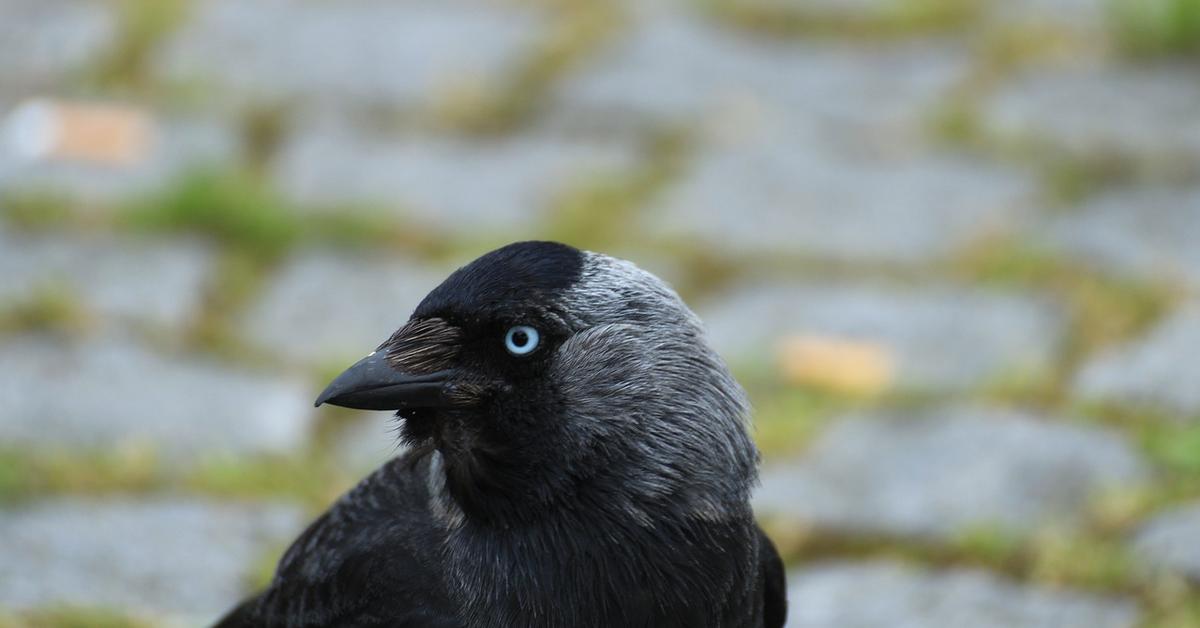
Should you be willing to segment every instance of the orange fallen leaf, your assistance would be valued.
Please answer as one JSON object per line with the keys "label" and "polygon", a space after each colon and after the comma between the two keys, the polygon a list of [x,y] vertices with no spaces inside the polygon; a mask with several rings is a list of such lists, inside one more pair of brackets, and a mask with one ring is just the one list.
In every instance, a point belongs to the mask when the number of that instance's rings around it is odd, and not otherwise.
{"label": "orange fallen leaf", "polygon": [[878,394],[891,386],[894,380],[894,359],[889,347],[877,343],[843,338],[803,335],[784,338],[780,344],[778,356],[781,372],[785,380],[798,385],[810,386],[844,394],[865,395]]}

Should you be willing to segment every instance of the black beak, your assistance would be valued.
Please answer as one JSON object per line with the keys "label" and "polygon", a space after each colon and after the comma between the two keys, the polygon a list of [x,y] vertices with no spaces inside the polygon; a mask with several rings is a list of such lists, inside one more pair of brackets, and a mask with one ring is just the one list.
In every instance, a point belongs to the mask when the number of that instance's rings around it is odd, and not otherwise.
{"label": "black beak", "polygon": [[370,410],[393,410],[418,407],[440,407],[447,404],[442,389],[451,371],[447,370],[421,375],[406,374],[391,367],[385,350],[379,350],[357,362],[332,381],[316,400],[316,407],[326,403],[348,408]]}

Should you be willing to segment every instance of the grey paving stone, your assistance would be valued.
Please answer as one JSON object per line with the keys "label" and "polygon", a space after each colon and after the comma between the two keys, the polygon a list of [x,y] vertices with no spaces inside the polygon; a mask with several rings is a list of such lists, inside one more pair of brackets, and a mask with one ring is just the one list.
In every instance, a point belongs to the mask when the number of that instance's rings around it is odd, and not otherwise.
{"label": "grey paving stone", "polygon": [[1200,160],[1200,91],[1193,68],[1185,66],[1111,67],[1096,63],[1031,71],[1013,81],[985,102],[982,112],[982,122],[986,130],[1002,136],[1033,139],[1081,157],[1093,157],[1097,154],[1112,153],[1157,161],[1187,159],[1195,167]]}
{"label": "grey paving stone", "polygon": [[838,15],[871,17],[883,11],[894,9],[897,5],[894,0],[748,0],[738,3],[738,7],[776,9],[783,10],[795,10],[807,15]]}
{"label": "grey paving stone", "polygon": [[203,290],[214,265],[212,250],[196,242],[183,240],[151,240],[126,237],[23,233],[0,228],[0,295],[0,308],[29,303],[46,294],[62,294],[78,300],[85,310],[107,318],[151,324],[165,329],[180,330],[191,322],[198,312]]}
{"label": "grey paving stone", "polygon": [[949,46],[925,43],[870,45],[784,42],[727,29],[693,14],[662,10],[646,11],[625,37],[618,38],[564,82],[557,101],[567,111],[671,123],[694,120],[721,126],[744,127],[750,118],[780,116],[836,137],[851,136],[870,141],[876,147],[894,143],[898,136],[908,138],[924,113],[967,69],[967,57]]}
{"label": "grey paving stone", "polygon": [[729,113],[749,103],[804,119],[812,117],[812,126],[867,124],[878,128],[912,121],[965,71],[965,61],[950,48],[926,42],[874,47],[831,43],[802,43],[774,41],[723,28],[699,17],[677,12],[651,11],[623,37],[618,38],[565,82],[558,98],[563,107],[588,112],[631,115],[675,121]]}
{"label": "grey paving stone", "polygon": [[0,512],[0,586],[0,606],[16,610],[65,604],[104,607],[197,625],[209,625],[243,596],[245,580],[261,558],[274,547],[285,544],[303,529],[302,509],[281,504],[221,503],[200,498],[135,499],[110,500],[58,499]]}
{"label": "grey paving stone", "polygon": [[286,264],[245,317],[243,333],[253,344],[293,360],[323,364],[364,356],[385,340],[408,319],[413,309],[428,292],[445,278],[449,269],[436,269],[422,263],[397,258],[363,258],[309,250]]}
{"label": "grey paving stone", "polygon": [[390,3],[367,0],[334,3],[282,0],[248,3],[231,0],[216,0],[198,4],[197,13],[166,49],[159,73],[166,78],[212,86],[241,102],[260,102],[310,105],[421,106],[449,89],[491,87],[523,58],[547,24],[540,13],[518,7],[474,2]]}
{"label": "grey paving stone", "polygon": [[162,454],[161,461],[174,464],[223,453],[291,452],[305,443],[311,428],[313,388],[304,383],[200,360],[159,355],[127,339],[109,338],[66,344],[35,337],[15,337],[0,344],[0,404],[6,409],[0,417],[0,442],[35,449],[67,447],[98,451],[129,443],[149,445]]}
{"label": "grey paving stone", "polygon": [[301,205],[318,207],[363,205],[387,209],[439,231],[477,235],[481,232],[498,232],[520,236],[536,229],[552,202],[574,184],[585,183],[601,176],[627,172],[635,167],[636,153],[629,144],[540,136],[522,136],[476,141],[431,137],[380,138],[333,130],[318,130],[298,137],[285,148],[275,169],[276,181],[288,196]]}
{"label": "grey paving stone", "polygon": [[789,575],[789,628],[1014,628],[1132,628],[1139,623],[1139,610],[1135,603],[1126,599],[1058,589],[1050,590],[1023,585],[979,570],[957,569],[935,571],[885,562],[865,563],[831,562],[796,571]]}
{"label": "grey paving stone", "polygon": [[1152,569],[1180,573],[1195,581],[1200,582],[1200,503],[1190,503],[1162,512],[1152,518],[1137,532],[1132,545],[1134,553],[1141,561]]}
{"label": "grey paving stone", "polygon": [[240,150],[239,141],[234,131],[226,124],[210,120],[163,119],[153,122],[152,137],[146,154],[130,163],[114,164],[62,159],[31,159],[21,154],[12,142],[5,142],[6,129],[0,127],[0,195],[27,192],[50,192],[91,203],[116,201],[153,191],[192,169],[227,165],[235,160]]}
{"label": "grey paving stone", "polygon": [[399,422],[388,412],[364,412],[341,431],[334,443],[334,453],[340,466],[351,474],[364,476],[389,460],[402,454],[406,448],[399,442],[398,435]]}
{"label": "grey paving stone", "polygon": [[880,534],[934,539],[951,538],[968,530],[995,526],[1018,534],[1049,523],[1067,523],[1086,511],[1089,501],[1105,491],[1132,488],[1145,481],[1148,470],[1134,448],[1118,435],[1100,429],[1052,422],[1046,417],[995,409],[961,407],[922,412],[851,416],[836,421],[798,461],[766,469],[755,503],[757,512],[800,520],[823,530],[845,534]]}
{"label": "grey paving stone", "polygon": [[1200,302],[1192,302],[1185,305],[1141,339],[1103,352],[1086,363],[1075,378],[1074,393],[1083,399],[1121,403],[1136,406],[1151,406],[1186,415],[1200,417],[1200,366],[1195,351],[1200,345]]}
{"label": "grey paving stone", "polygon": [[897,158],[848,157],[814,148],[814,142],[775,134],[768,142],[719,147],[699,157],[692,171],[666,193],[645,219],[645,228],[663,236],[694,241],[731,254],[776,254],[859,263],[921,263],[945,258],[986,237],[1013,232],[1031,220],[1034,182],[1022,173],[953,154]]}
{"label": "grey paving stone", "polygon": [[1200,240],[1200,188],[1165,187],[1126,190],[1101,196],[1070,212],[1051,217],[1038,227],[1032,237],[1048,246],[1080,259],[1103,271],[1137,279],[1174,280],[1200,286],[1200,249],[1195,243]]}
{"label": "grey paving stone", "polygon": [[943,285],[904,287],[870,283],[829,284],[763,280],[713,297],[697,307],[716,349],[732,363],[761,362],[776,354],[780,340],[790,336],[811,336],[874,344],[889,353],[895,387],[923,391],[962,390],[980,386],[1004,377],[1037,375],[1052,364],[1058,343],[1063,339],[1065,321],[1062,311],[1054,302],[1034,296]]}
{"label": "grey paving stone", "polygon": [[956,155],[930,155],[926,129],[929,116],[965,72],[967,56],[952,46],[925,42],[878,44],[799,43],[757,38],[679,12],[651,11],[633,30],[564,82],[558,98],[561,115],[675,124],[694,121],[703,132],[690,170],[658,200],[641,221],[641,228],[658,235],[693,241],[730,253],[790,254],[855,261],[923,261],[943,256],[983,236],[1009,229],[1028,213],[1033,184],[1024,174]]}
{"label": "grey paving stone", "polygon": [[1070,30],[1096,32],[1105,27],[1105,23],[1110,5],[1102,0],[1009,0],[1005,2],[986,3],[989,18],[993,23],[1038,26],[1044,27],[1049,24]]}
{"label": "grey paving stone", "polygon": [[114,43],[117,35],[117,18],[112,4],[93,0],[40,0],[30,1],[6,0],[0,3],[0,60],[0,93],[7,96],[57,87],[76,72],[93,62]]}

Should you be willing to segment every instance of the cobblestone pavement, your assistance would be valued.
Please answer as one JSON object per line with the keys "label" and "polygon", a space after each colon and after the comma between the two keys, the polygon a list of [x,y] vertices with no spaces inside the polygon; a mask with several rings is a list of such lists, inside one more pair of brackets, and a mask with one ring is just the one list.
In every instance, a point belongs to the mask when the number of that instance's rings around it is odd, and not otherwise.
{"label": "cobblestone pavement", "polygon": [[398,451],[389,417],[310,407],[328,376],[385,338],[449,269],[511,239],[551,238],[629,258],[669,280],[707,322],[712,340],[752,395],[764,465],[755,507],[789,564],[793,627],[1200,627],[1200,70],[1194,29],[1171,40],[1136,12],[1199,6],[1192,0],[913,0],[591,3],[574,0],[452,1],[0,0],[0,424],[0,625],[202,625],[263,581],[287,541],[354,480]]}

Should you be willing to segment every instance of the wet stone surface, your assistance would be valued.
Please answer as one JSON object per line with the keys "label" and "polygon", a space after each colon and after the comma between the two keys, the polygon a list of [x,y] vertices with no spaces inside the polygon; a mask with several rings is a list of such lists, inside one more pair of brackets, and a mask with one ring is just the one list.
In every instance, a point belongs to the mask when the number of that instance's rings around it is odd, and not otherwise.
{"label": "wet stone surface", "polygon": [[453,269],[432,268],[426,264],[403,259],[380,257],[357,257],[310,250],[289,261],[272,280],[259,301],[252,306],[245,317],[242,333],[254,345],[268,352],[298,361],[325,365],[331,361],[354,360],[372,351],[406,321],[422,298]]}
{"label": "wet stone surface", "polygon": [[881,534],[944,539],[975,529],[994,526],[1013,532],[1028,531],[1042,525],[1069,521],[1086,513],[1091,500],[1107,491],[1132,488],[1146,481],[1148,469],[1131,444],[1115,433],[1088,427],[1051,422],[1045,418],[1011,411],[960,407],[917,413],[896,412],[880,415],[853,416],[838,420],[796,461],[767,468],[755,502],[758,513],[786,517],[845,534]]}
{"label": "wet stone surface", "polygon": [[376,469],[389,460],[403,454],[407,448],[399,442],[400,421],[390,412],[362,412],[340,431],[334,445],[334,452],[339,465],[354,477],[361,477]]}
{"label": "wet stone surface", "polygon": [[[0,459],[14,457],[16,475],[0,467],[0,625],[13,613],[52,614],[63,605],[105,607],[161,625],[210,625],[334,492],[401,452],[391,412],[355,413],[311,405],[326,378],[379,345],[454,267],[505,241],[559,236],[636,262],[679,284],[765,413],[757,437],[771,455],[754,506],[774,530],[833,542],[824,557],[791,553],[791,625],[809,628],[1126,628],[1185,617],[1200,586],[1200,515],[1186,437],[1161,450],[1155,437],[1189,436],[1200,413],[1200,303],[1200,97],[1194,59],[1125,56],[1108,0],[749,0],[714,4],[683,0],[621,0],[620,6],[494,0],[185,0],[178,22],[134,12],[166,6],[159,0],[0,0]],[[1090,533],[1064,555],[1039,541],[1041,531],[1072,533],[1109,490],[1179,500],[1112,531],[1133,560],[1098,565],[1120,585],[1094,590]],[[1092,322],[1094,287],[1117,321],[1139,315],[1143,302],[1119,303],[1126,284],[1132,298],[1171,291],[1163,317],[1117,343],[1071,327]],[[35,134],[47,110],[135,123],[122,139]],[[180,181],[212,165],[217,183],[264,183],[267,203],[228,204]],[[163,191],[176,201],[165,225],[191,235],[135,234],[118,209],[145,206]],[[979,267],[997,242],[1050,256],[1053,269]],[[67,455],[78,464],[144,463],[149,488],[125,476],[56,474]],[[297,247],[241,276],[241,258],[284,232],[298,235]],[[965,540],[975,533],[1022,542],[1022,569]],[[337,468],[319,479],[274,477],[306,457]],[[762,7],[791,15],[789,32],[744,18]],[[1152,423],[1098,427],[1099,407]],[[918,564],[861,561],[860,543]],[[1047,403],[1038,411],[974,405],[981,399]],[[258,492],[303,496],[303,505],[244,499]],[[387,234],[357,239],[363,224],[378,224]],[[1086,563],[1046,575],[1078,554]],[[947,555],[980,568],[946,568]]]}
{"label": "wet stone surface", "polygon": [[213,257],[210,249],[192,241],[151,240],[126,237],[47,235],[0,229],[0,301],[0,308],[28,306],[39,299],[60,298],[78,302],[82,309],[106,319],[116,319],[149,324],[177,332],[194,320],[213,266]]}
{"label": "wet stone surface", "polygon": [[1064,69],[1039,69],[1019,77],[986,101],[982,121],[986,129],[1001,136],[1032,139],[1079,157],[1093,157],[1108,153],[1149,160],[1187,161],[1193,169],[1200,161],[1200,120],[1195,104],[1200,101],[1200,88],[1192,68],[1163,66],[1138,70],[1083,65]]}
{"label": "wet stone surface", "polygon": [[724,357],[734,363],[775,354],[777,341],[788,336],[813,336],[878,345],[891,358],[895,387],[918,390],[960,390],[978,387],[1007,376],[1033,374],[1046,370],[1062,337],[1064,321],[1057,307],[1047,300],[1031,296],[945,286],[906,288],[879,284],[764,282],[718,296],[698,305],[698,312],[707,326],[712,343]]}
{"label": "wet stone surface", "polygon": [[[115,337],[69,343],[34,337],[16,337],[0,342],[0,370],[6,374],[0,382],[0,403],[6,410],[0,417],[0,441],[34,450],[68,448],[99,452],[123,445],[146,445],[163,454],[159,460],[172,465],[222,453],[289,452],[303,445],[310,430],[312,414],[311,387],[302,382],[262,374],[201,359],[161,355],[140,344]],[[203,403],[182,403],[192,399],[204,399]]]}
{"label": "wet stone surface", "polygon": [[1010,0],[1005,2],[986,3],[986,11],[995,24],[1003,27],[1014,28],[1020,27],[1041,28],[1051,27],[1057,30],[1073,33],[1077,36],[1104,37],[1110,5],[1102,0]]}
{"label": "wet stone surface", "polygon": [[1200,417],[1200,388],[1196,384],[1200,379],[1200,363],[1197,359],[1196,348],[1200,346],[1200,304],[1194,301],[1180,307],[1177,311],[1141,338],[1100,353],[1085,364],[1076,377],[1074,387],[1075,395],[1086,400],[1112,402],[1137,407],[1150,407],[1178,413],[1190,417]]}
{"label": "wet stone surface", "polygon": [[35,90],[55,87],[71,78],[72,74],[81,71],[114,45],[117,34],[117,15],[110,3],[91,0],[40,0],[36,2],[10,1],[0,2],[0,59],[4,60],[0,67],[0,96],[31,95]]}
{"label": "wet stone surface", "polygon": [[1048,218],[1032,235],[1044,246],[1054,248],[1102,271],[1128,278],[1162,281],[1178,281],[1200,286],[1200,248],[1195,243],[1200,240],[1200,187],[1161,187],[1125,190],[1104,195],[1068,212]]}
{"label": "wet stone surface", "polygon": [[726,147],[698,158],[693,170],[664,194],[661,204],[650,213],[646,228],[665,237],[698,242],[730,254],[772,254],[811,259],[867,263],[920,263],[945,259],[983,239],[1013,231],[1029,219],[1033,182],[1018,172],[953,155],[894,158],[843,156],[813,148],[813,141],[776,134],[770,140]]}
{"label": "wet stone surface", "polygon": [[168,45],[158,72],[168,80],[221,88],[207,91],[243,104],[304,104],[310,107],[378,106],[399,107],[426,106],[455,90],[494,89],[523,60],[546,25],[538,12],[478,2],[388,3],[359,0],[337,3],[276,1],[246,3],[233,0],[217,0],[199,3],[197,14]]}
{"label": "wet stone surface", "polygon": [[1140,622],[1137,605],[1124,599],[1066,590],[1041,590],[1009,581],[982,571],[961,569],[934,571],[881,562],[877,563],[832,563],[820,564],[789,574],[789,628],[959,628],[967,625],[976,628],[1133,628]]}
{"label": "wet stone surface", "polygon": [[582,114],[665,122],[713,121],[720,117],[739,121],[742,128],[759,116],[782,115],[832,136],[850,135],[860,140],[873,139],[875,147],[884,144],[880,138],[913,140],[912,126],[918,124],[923,111],[966,70],[965,59],[952,48],[935,43],[863,45],[797,43],[760,38],[719,26],[697,15],[652,11],[629,32],[617,38],[562,84],[557,101],[562,108]]}
{"label": "wet stone surface", "polygon": [[0,605],[17,610],[66,604],[122,609],[126,612],[173,619],[189,625],[209,625],[247,593],[241,585],[271,548],[282,547],[301,531],[305,520],[299,508],[278,504],[215,502],[207,499],[155,498],[143,499],[54,499],[0,510],[0,592]]}
{"label": "wet stone surface", "polygon": [[235,162],[239,149],[239,141],[232,128],[223,123],[210,120],[165,119],[151,122],[151,134],[144,151],[138,151],[131,159],[111,162],[49,157],[32,159],[22,155],[0,136],[0,194],[35,194],[47,192],[87,204],[119,202],[154,192],[175,182],[178,178],[196,170],[230,165]]}
{"label": "wet stone surface", "polygon": [[1145,565],[1154,570],[1180,573],[1196,582],[1200,582],[1200,503],[1193,502],[1159,513],[1140,528],[1133,539],[1132,548],[1135,554]]}
{"label": "wet stone surface", "polygon": [[285,147],[274,169],[276,181],[287,196],[303,206],[333,210],[358,207],[379,209],[443,233],[457,234],[493,231],[518,237],[540,226],[551,205],[575,185],[585,184],[604,177],[633,171],[636,155],[628,145],[538,135],[471,141],[450,138],[369,136],[341,130],[318,130],[298,137]]}

